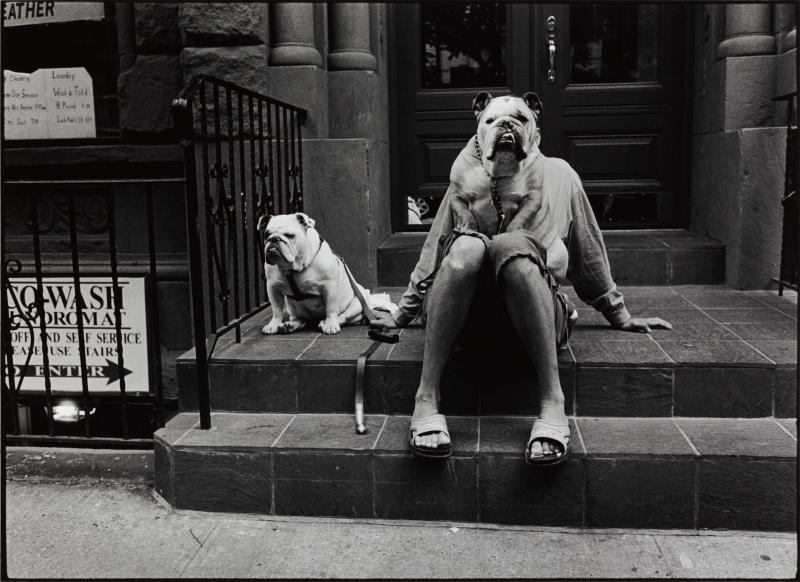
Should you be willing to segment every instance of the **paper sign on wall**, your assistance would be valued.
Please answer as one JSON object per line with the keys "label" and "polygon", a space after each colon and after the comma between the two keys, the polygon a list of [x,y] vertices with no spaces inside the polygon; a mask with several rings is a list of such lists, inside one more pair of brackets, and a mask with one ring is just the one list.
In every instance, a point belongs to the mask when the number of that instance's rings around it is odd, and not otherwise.
{"label": "paper sign on wall", "polygon": [[[82,317],[89,391],[93,393],[119,393],[120,379],[124,377],[126,393],[149,391],[149,371],[145,297],[145,279],[141,277],[119,277],[118,282],[121,291],[120,314],[123,362],[120,368],[118,357],[113,283],[111,277],[86,277],[81,279]],[[79,342],[77,298],[73,279],[65,277],[45,277],[43,281],[44,301],[44,318],[46,325],[48,364],[52,390],[56,392],[82,392],[82,375]],[[33,319],[33,344],[27,326],[23,324],[10,332],[15,370],[15,386],[22,379],[21,390],[25,392],[43,392],[45,388],[44,355],[40,332],[40,319]],[[20,310],[36,303],[36,278],[11,278],[8,302],[12,317]],[[29,354],[30,358],[28,366],[23,366]]]}
{"label": "paper sign on wall", "polygon": [[40,69],[30,74],[4,70],[3,104],[4,112],[3,138],[10,140],[33,139],[94,138],[96,133],[93,84],[91,77],[84,67]]}

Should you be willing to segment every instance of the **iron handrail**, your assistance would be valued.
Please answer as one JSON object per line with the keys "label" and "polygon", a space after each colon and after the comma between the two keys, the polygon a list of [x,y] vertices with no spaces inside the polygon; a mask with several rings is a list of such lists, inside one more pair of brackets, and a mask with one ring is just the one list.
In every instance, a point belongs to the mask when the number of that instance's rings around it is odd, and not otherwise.
{"label": "iron handrail", "polygon": [[184,152],[187,235],[200,428],[211,428],[209,363],[220,336],[234,330],[237,342],[241,341],[241,324],[269,305],[263,268],[263,250],[258,242],[256,225],[261,217],[281,211],[301,211],[303,206],[302,127],[307,121],[307,110],[210,75],[201,74],[191,78],[171,104],[179,143]]}
{"label": "iron handrail", "polygon": [[185,107],[191,100],[203,82],[210,82],[221,87],[227,88],[278,106],[297,111],[301,116],[301,123],[305,124],[307,117],[307,110],[288,103],[265,95],[211,75],[203,74],[197,74],[186,84],[173,101],[173,108],[178,107]]}

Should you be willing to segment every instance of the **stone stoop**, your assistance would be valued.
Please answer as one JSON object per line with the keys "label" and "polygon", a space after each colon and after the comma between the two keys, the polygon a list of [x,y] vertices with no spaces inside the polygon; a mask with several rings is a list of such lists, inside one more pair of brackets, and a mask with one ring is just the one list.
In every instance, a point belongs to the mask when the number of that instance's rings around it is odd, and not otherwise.
{"label": "stone stoop", "polygon": [[[665,229],[663,230],[604,231],[603,236],[614,279],[620,285],[675,285],[720,284],[725,282],[725,245],[717,240],[682,229]],[[410,232],[393,234],[377,248],[378,284],[382,286],[405,286],[418,258],[427,233],[421,232]]]}
{"label": "stone stoop", "polygon": [[[223,337],[211,363],[212,430],[198,430],[196,413],[182,413],[156,434],[156,491],[177,508],[255,513],[488,522],[588,527],[701,528],[793,530],[796,524],[797,300],[770,292],[740,292],[719,285],[621,287],[633,315],[662,317],[674,323],[674,330],[635,335],[611,330],[600,315],[578,302],[580,317],[568,349],[560,354],[559,367],[573,429],[572,458],[560,468],[538,469],[525,466],[522,455],[536,408],[531,401],[531,373],[512,338],[494,338],[476,351],[457,352],[444,374],[443,401],[456,450],[447,462],[427,462],[410,456],[405,436],[421,369],[424,328],[404,328],[399,344],[381,346],[370,359],[366,374],[367,435],[356,435],[352,413],[356,357],[371,344],[364,327],[348,327],[335,337],[308,330],[285,336],[264,337],[259,331],[269,314],[248,323],[239,345]],[[190,350],[177,361],[181,410],[196,410],[194,357]],[[402,288],[384,289],[396,300]]]}
{"label": "stone stoop", "polygon": [[[681,286],[673,287],[621,287],[632,314],[662,317],[673,323],[674,330],[656,330],[651,334],[632,334],[611,329],[601,315],[576,300],[580,315],[568,348],[559,355],[559,367],[568,413],[583,416],[667,417],[672,416],[725,417],[797,417],[796,348],[797,339],[796,302],[769,292],[739,292],[720,286]],[[270,314],[265,314],[243,329],[241,344],[221,340],[210,368],[212,408],[218,411],[291,413],[352,412],[356,358],[371,344],[364,327],[346,327],[340,335],[326,336],[312,329],[285,336],[263,336],[259,331]],[[519,343],[512,338],[488,339],[481,348],[456,354],[443,375],[443,412],[450,414],[534,414],[538,411],[531,401],[532,368],[520,358]],[[403,328],[399,344],[381,346],[369,359],[365,378],[367,412],[379,414],[410,414],[420,375],[425,333],[424,327]],[[197,410],[194,359],[191,350],[177,360],[181,410]],[[385,288],[396,301],[402,289]]]}
{"label": "stone stoop", "polygon": [[155,436],[156,491],[175,508],[275,515],[296,515],[484,522],[566,527],[718,529],[795,531],[796,527],[796,421],[769,419],[647,418],[572,418],[572,453],[562,466],[532,469],[523,462],[523,449],[531,426],[529,417],[450,417],[448,421],[454,444],[454,455],[445,461],[412,458],[407,447],[408,416],[369,415],[366,419],[368,434],[356,435],[351,415],[325,414],[248,414],[214,413],[210,431],[198,430],[196,414],[180,414]]}

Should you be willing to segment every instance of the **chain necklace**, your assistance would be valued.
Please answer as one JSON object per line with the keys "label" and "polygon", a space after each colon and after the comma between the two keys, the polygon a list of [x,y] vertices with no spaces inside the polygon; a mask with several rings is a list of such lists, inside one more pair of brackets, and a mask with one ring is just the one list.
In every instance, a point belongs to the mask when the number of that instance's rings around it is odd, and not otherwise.
{"label": "chain necklace", "polygon": [[[497,217],[497,221],[498,225],[496,234],[503,232],[506,215],[505,214],[502,206],[502,202],[499,195],[498,186],[499,178],[493,176],[484,168],[486,174],[490,181],[490,192],[492,201]],[[474,143],[477,156],[482,161],[482,153],[476,136],[476,138]]]}

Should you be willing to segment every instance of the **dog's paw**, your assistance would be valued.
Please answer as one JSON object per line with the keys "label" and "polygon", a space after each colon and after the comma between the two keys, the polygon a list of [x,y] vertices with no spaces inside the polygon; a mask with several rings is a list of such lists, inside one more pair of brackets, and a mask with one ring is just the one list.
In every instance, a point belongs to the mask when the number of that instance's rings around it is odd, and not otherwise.
{"label": "dog's paw", "polygon": [[305,327],[305,322],[301,320],[291,320],[280,324],[278,332],[284,334],[289,334],[299,330]]}
{"label": "dog's paw", "polygon": [[329,335],[336,334],[340,333],[341,327],[337,316],[332,318],[327,318],[321,321],[319,325],[319,329],[325,334]]}
{"label": "dog's paw", "polygon": [[280,332],[280,328],[282,325],[280,321],[272,320],[262,328],[262,334],[268,335],[272,335],[276,334]]}

